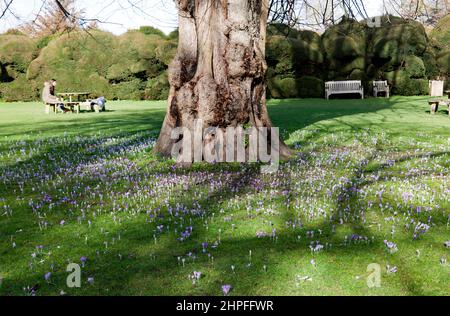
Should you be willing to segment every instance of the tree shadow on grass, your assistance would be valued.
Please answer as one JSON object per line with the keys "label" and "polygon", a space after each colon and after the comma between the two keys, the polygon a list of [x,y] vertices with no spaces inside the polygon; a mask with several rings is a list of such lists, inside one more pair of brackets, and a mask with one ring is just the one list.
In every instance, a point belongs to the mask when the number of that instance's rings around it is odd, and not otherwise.
{"label": "tree shadow on grass", "polygon": [[300,100],[272,100],[268,109],[269,113],[274,125],[291,132],[301,129],[320,121],[333,119],[344,116],[368,113],[372,113],[391,108],[399,102],[389,99],[346,100],[332,100],[302,99]]}
{"label": "tree shadow on grass", "polygon": [[[40,135],[50,137],[57,137],[64,134],[73,135],[80,135],[103,134],[111,136],[115,134],[126,132],[159,131],[166,111],[158,111],[145,111],[129,114],[107,115],[111,113],[96,115],[91,115],[83,117],[77,117],[76,119],[64,120],[53,119],[46,121],[40,121],[30,124],[27,122],[6,124],[2,123],[0,127],[0,136],[12,137],[18,135],[17,130],[22,134],[28,134],[34,136]],[[3,132],[10,130],[12,132]]]}
{"label": "tree shadow on grass", "polygon": [[[209,209],[206,218],[194,219],[195,232],[192,240],[185,243],[178,242],[175,237],[170,236],[161,249],[153,253],[158,259],[158,267],[148,256],[139,255],[134,258],[119,260],[119,254],[139,253],[143,245],[152,244],[147,223],[142,222],[129,229],[124,224],[119,231],[122,235],[122,240],[133,241],[134,245],[128,245],[117,251],[110,251],[97,259],[94,248],[89,255],[98,266],[92,268],[91,274],[95,274],[98,284],[81,290],[81,294],[100,294],[107,295],[121,293],[137,294],[132,289],[127,290],[126,285],[135,284],[140,277],[145,281],[157,280],[156,284],[147,284],[142,294],[172,294],[178,291],[179,295],[187,293],[172,280],[187,278],[190,268],[182,269],[175,258],[195,249],[201,255],[201,248],[199,244],[203,240],[211,238],[210,233],[201,224],[205,219],[210,220],[212,212],[217,212],[223,203],[232,198],[245,194],[251,182],[261,177],[256,166],[245,170],[243,174],[237,174],[198,203]],[[291,251],[301,252],[303,256],[311,256],[308,247],[308,241],[296,242],[297,233],[286,231],[279,231],[280,237],[277,244],[269,240],[249,236],[223,239],[216,256],[214,265],[221,268],[221,272],[205,272],[212,274],[208,284],[197,289],[193,288],[189,294],[196,295],[202,294],[215,295],[220,294],[220,286],[231,279],[238,282],[239,278],[246,281],[235,285],[239,293],[261,294],[259,287],[262,271],[250,270],[231,276],[227,268],[230,263],[230,253],[240,266],[245,266],[249,250],[255,249],[259,255],[264,252],[267,265],[271,267],[280,264],[280,257]],[[321,229],[328,234],[333,224],[348,211],[347,205],[358,205],[359,199],[357,192],[358,188],[367,184],[357,182],[364,171],[362,167],[356,171],[348,185],[335,194],[344,196],[337,203],[337,210],[331,219],[314,225],[313,229]],[[363,247],[353,246],[349,248],[340,245],[341,241],[330,235],[326,239],[337,246],[325,253],[353,256],[357,253],[369,253],[378,249],[373,244]],[[36,280],[36,276],[26,276],[9,281],[19,288],[26,284],[32,285]],[[360,225],[360,219],[354,219],[351,226],[355,233],[369,235],[370,231]],[[130,126],[130,135],[140,130],[148,115],[144,115]],[[104,125],[96,125],[100,130],[118,124],[122,120],[115,120]],[[31,158],[28,162],[32,165],[46,158],[44,153],[43,155]],[[186,197],[176,202],[185,204],[193,203],[188,191]],[[55,277],[63,284],[67,273],[55,273]],[[55,154],[64,150],[64,145],[50,150]],[[296,122],[292,129],[305,127],[304,122]],[[108,283],[109,292],[100,285],[102,280]],[[376,170],[382,170],[390,166],[381,163]],[[415,156],[404,156],[401,161],[418,158]],[[87,155],[82,160],[84,164],[93,158]],[[203,265],[209,260],[204,256],[200,261]],[[168,166],[166,172],[174,172]],[[321,120],[324,118],[316,117],[311,119]],[[412,292],[410,294],[420,294],[420,291]],[[340,115],[349,115],[344,111]],[[24,166],[18,163],[17,168]],[[94,183],[100,180],[91,179]],[[292,219],[287,215],[285,220]],[[84,133],[92,131],[88,128]],[[284,183],[290,183],[289,178]],[[435,155],[447,154],[443,152]],[[185,169],[182,173],[189,173]],[[83,124],[79,122],[80,129]],[[358,187],[353,187],[356,182]],[[171,202],[174,207],[175,202]]]}
{"label": "tree shadow on grass", "polygon": [[[297,240],[298,233],[286,229],[279,232],[279,238],[276,243],[268,238],[229,236],[223,238],[217,251],[211,252],[215,258],[210,264],[208,257],[202,254],[201,241],[211,241],[211,232],[201,225],[204,220],[211,220],[212,212],[217,212],[226,201],[249,192],[249,185],[261,176],[256,165],[241,173],[237,173],[213,191],[204,199],[196,202],[209,209],[204,218],[193,218],[194,234],[191,239],[181,244],[171,233],[152,254],[158,259],[153,262],[148,252],[153,243],[148,224],[141,220],[137,222],[124,224],[109,232],[113,234],[121,233],[121,239],[129,241],[127,245],[98,256],[94,253],[102,246],[91,247],[88,256],[93,259],[87,273],[95,276],[98,284],[71,292],[75,295],[99,294],[104,295],[126,294],[159,295],[163,294],[204,295],[219,295],[221,285],[232,281],[237,293],[244,293],[252,295],[264,294],[264,289],[268,286],[261,266],[245,268],[248,261],[248,251],[253,249],[255,258],[265,256],[263,262],[271,269],[280,268],[292,252],[298,253],[307,258],[316,257],[308,251],[309,241],[304,238],[304,231],[302,242]],[[346,246],[337,236],[330,233],[332,224],[334,224],[355,206],[359,205],[358,189],[373,183],[360,181],[365,170],[362,164],[347,185],[335,192],[337,199],[337,207],[331,219],[312,225],[311,229],[324,231],[324,236],[318,239],[325,239],[334,245],[332,249],[326,251],[324,256],[349,257],[366,255],[380,252],[379,245],[369,244],[365,246]],[[186,284],[178,284],[173,281],[187,279],[188,274],[198,267],[202,268],[208,279],[207,283],[187,290]],[[423,285],[406,271],[401,271],[405,289],[411,295],[421,295]],[[362,226],[359,218],[351,218],[351,227],[355,234],[370,236],[370,230]],[[200,256],[197,263],[189,261],[184,269],[176,258],[192,251]],[[20,286],[36,282],[36,276],[12,279],[8,283]],[[187,191],[184,198],[171,202],[172,207],[179,203],[186,205],[193,202]],[[64,284],[65,272],[55,273],[58,284]],[[236,264],[240,269],[234,275],[229,268],[230,264]],[[417,158],[417,155],[401,157],[398,162]],[[380,164],[375,170],[385,170],[390,165]],[[142,292],[127,287],[139,284]],[[43,294],[51,294],[54,287],[44,289]],[[108,291],[102,286],[102,282],[108,283]],[[142,247],[149,248],[142,254]],[[447,153],[436,153],[437,157]],[[338,279],[346,278],[342,276],[334,276]],[[12,290],[12,287],[6,287],[6,291]],[[285,220],[292,219],[286,215]],[[125,258],[119,260],[119,255]],[[290,184],[289,179],[285,183]]]}

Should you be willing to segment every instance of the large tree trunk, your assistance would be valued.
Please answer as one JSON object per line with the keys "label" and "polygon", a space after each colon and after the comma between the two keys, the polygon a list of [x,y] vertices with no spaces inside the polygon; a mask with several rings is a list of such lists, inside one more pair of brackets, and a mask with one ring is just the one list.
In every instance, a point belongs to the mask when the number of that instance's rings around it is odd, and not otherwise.
{"label": "large tree trunk", "polygon": [[[268,11],[268,0],[176,0],[179,13],[179,45],[177,54],[169,69],[169,81],[171,86],[167,113],[155,151],[165,156],[170,156],[174,144],[178,141],[171,139],[172,130],[177,127],[184,127],[194,131],[194,120],[201,119],[205,128],[210,127],[218,127],[222,128],[249,125],[256,127],[272,127],[266,108],[266,83],[265,76],[267,68],[265,57],[265,48]],[[288,158],[291,154],[289,148],[280,141],[280,158]]]}

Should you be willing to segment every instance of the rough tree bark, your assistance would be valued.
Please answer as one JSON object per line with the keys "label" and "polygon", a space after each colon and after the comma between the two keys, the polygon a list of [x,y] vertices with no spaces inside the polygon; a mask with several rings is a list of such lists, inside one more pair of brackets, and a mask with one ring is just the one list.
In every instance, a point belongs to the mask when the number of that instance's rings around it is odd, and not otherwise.
{"label": "rough tree bark", "polygon": [[[268,0],[176,0],[179,16],[179,45],[177,54],[169,69],[170,92],[167,113],[155,151],[164,156],[170,156],[172,148],[176,140],[171,140],[172,130],[177,127],[186,127],[194,131],[194,120],[199,119],[203,120],[204,127],[220,127],[225,131],[225,127],[250,125],[257,127],[272,127],[266,108],[266,85],[265,76],[267,68],[265,57],[265,48],[268,11]],[[280,158],[287,158],[292,155],[289,149],[281,140],[280,145]]]}

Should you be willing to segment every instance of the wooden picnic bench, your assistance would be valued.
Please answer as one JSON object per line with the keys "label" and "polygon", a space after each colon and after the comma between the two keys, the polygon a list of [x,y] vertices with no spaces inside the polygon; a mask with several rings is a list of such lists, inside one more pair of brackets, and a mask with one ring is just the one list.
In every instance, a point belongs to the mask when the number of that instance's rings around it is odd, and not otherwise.
{"label": "wooden picnic bench", "polygon": [[361,95],[361,99],[364,99],[364,89],[362,85],[361,81],[351,80],[347,81],[334,81],[326,82],[325,85],[325,96],[328,101],[329,97],[334,94],[353,94],[351,93],[359,94]]}
{"label": "wooden picnic bench", "polygon": [[378,97],[379,93],[381,92],[385,93],[385,95],[388,99],[390,96],[390,89],[387,81],[373,81],[373,87],[374,97]]}
{"label": "wooden picnic bench", "polygon": [[68,107],[73,112],[80,113],[80,102],[66,102],[62,101],[58,103],[45,103],[45,112],[46,114],[50,114],[51,112],[56,113],[58,113],[58,107],[59,105],[63,105],[64,107]]}
{"label": "wooden picnic bench", "polygon": [[90,111],[91,100],[86,100],[90,93],[84,92],[72,92],[68,93],[58,93],[57,95],[60,97],[61,101],[57,103],[45,103],[45,111],[48,115],[50,112],[57,113],[58,111],[58,106],[61,105],[68,108],[74,113],[80,114],[81,106],[88,103],[89,105],[89,109]]}

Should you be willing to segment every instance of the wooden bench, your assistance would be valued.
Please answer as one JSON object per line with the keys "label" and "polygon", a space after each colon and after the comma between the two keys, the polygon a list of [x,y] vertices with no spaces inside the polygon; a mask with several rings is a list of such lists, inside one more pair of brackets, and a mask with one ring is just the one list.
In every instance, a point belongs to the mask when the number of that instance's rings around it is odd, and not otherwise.
{"label": "wooden bench", "polygon": [[441,105],[441,104],[448,107],[449,113],[449,117],[450,115],[450,100],[438,99],[433,99],[428,101],[430,108],[430,114],[436,114],[438,111],[439,105]]}
{"label": "wooden bench", "polygon": [[58,113],[59,105],[63,104],[65,107],[69,107],[70,108],[72,112],[76,112],[78,115],[80,112],[80,102],[62,102],[58,103],[45,103],[45,112],[46,114],[50,114],[51,112],[56,113]]}
{"label": "wooden bench", "polygon": [[385,93],[385,95],[388,99],[390,96],[390,89],[387,81],[373,81],[373,87],[374,97],[378,97],[379,93],[381,92]]}
{"label": "wooden bench", "polygon": [[53,103],[45,103],[45,112],[46,114],[55,113],[57,112],[57,105]]}
{"label": "wooden bench", "polygon": [[326,82],[325,85],[325,96],[328,101],[329,97],[334,94],[353,94],[351,93],[359,94],[361,95],[361,99],[364,99],[364,89],[362,85],[361,81],[355,81],[334,81]]}
{"label": "wooden bench", "polygon": [[63,103],[65,107],[69,107],[70,108],[72,112],[76,112],[78,115],[80,112],[80,102],[65,102]]}

